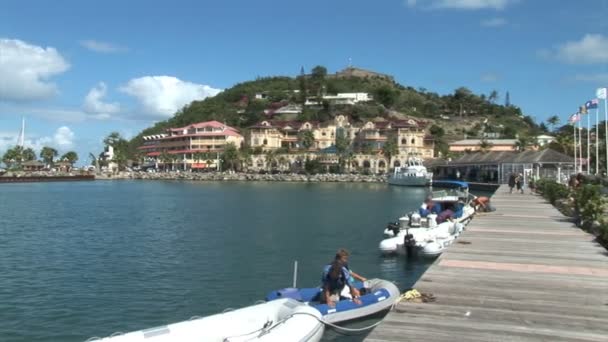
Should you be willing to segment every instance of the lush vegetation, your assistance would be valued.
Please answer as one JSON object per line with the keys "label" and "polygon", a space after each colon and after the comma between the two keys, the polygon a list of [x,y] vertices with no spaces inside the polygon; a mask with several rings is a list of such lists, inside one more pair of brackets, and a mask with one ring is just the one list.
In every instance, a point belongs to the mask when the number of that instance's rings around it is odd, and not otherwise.
{"label": "lush vegetation", "polygon": [[[216,120],[241,129],[246,133],[247,128],[272,115],[264,114],[288,104],[303,104],[307,98],[319,102],[318,106],[305,106],[303,112],[295,119],[323,121],[329,120],[338,114],[348,115],[355,121],[393,117],[399,118],[414,117],[435,121],[434,135],[439,150],[447,151],[447,140],[459,138],[465,133],[470,137],[481,137],[481,133],[500,133],[502,138],[515,138],[516,135],[525,136],[537,134],[547,128],[543,125],[537,125],[531,117],[523,115],[520,109],[510,103],[498,104],[500,95],[496,90],[487,95],[476,94],[464,87],[457,88],[452,94],[440,95],[423,88],[416,89],[404,86],[386,78],[378,77],[337,77],[328,74],[324,66],[316,66],[308,75],[303,68],[299,77],[266,77],[238,84],[213,97],[200,101],[194,101],[180,110],[170,119],[162,121],[143,131],[131,140],[127,151],[132,158],[144,135],[159,133],[170,127],[178,127],[201,121]],[[346,92],[366,92],[372,94],[374,101],[350,106],[342,105],[333,105],[326,101],[321,101],[322,94],[336,94]],[[256,99],[256,94],[265,94],[264,99]]]}
{"label": "lush vegetation", "polygon": [[[22,167],[22,163],[37,160],[37,155],[34,149],[22,147],[17,145],[7,150],[2,157],[2,161],[9,170],[20,170]],[[57,150],[51,147],[46,146],[41,149],[39,156],[46,166],[52,167],[55,162],[54,158],[58,156]],[[73,165],[78,159],[78,155],[73,151],[69,151],[59,159],[63,161],[68,161]]]}
{"label": "lush vegetation", "polygon": [[563,210],[565,214],[572,214],[576,221],[576,223],[584,229],[588,230],[597,235],[604,243],[608,243],[608,219],[605,214],[608,202],[606,196],[602,193],[603,185],[594,184],[592,178],[582,177],[582,184],[578,184],[570,188],[565,185],[556,182],[552,180],[542,179],[535,183],[536,191],[543,195],[548,201],[555,205],[561,200],[567,207],[572,206],[574,210],[572,213]]}

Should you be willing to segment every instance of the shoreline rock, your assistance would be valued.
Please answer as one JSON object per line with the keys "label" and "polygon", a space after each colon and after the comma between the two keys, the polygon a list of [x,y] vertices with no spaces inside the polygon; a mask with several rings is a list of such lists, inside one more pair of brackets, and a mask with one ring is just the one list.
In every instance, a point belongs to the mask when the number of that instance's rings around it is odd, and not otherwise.
{"label": "shoreline rock", "polygon": [[244,173],[201,173],[179,172],[161,172],[157,173],[137,172],[122,172],[118,174],[104,174],[96,175],[96,179],[101,180],[175,180],[198,181],[256,181],[279,182],[337,182],[360,183],[385,183],[388,178],[384,175],[338,174],[318,174],[312,175],[287,173],[283,174],[266,174]]}

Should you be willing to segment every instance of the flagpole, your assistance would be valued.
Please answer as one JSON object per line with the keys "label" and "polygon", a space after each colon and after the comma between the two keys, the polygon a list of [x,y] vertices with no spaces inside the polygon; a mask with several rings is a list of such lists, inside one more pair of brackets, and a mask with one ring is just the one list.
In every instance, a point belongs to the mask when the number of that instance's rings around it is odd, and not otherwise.
{"label": "flagpole", "polygon": [[582,144],[583,146],[582,139],[582,127],[580,117],[579,118],[578,125],[580,126],[578,127],[579,133],[579,160],[580,158],[579,167],[579,172],[581,173],[583,172],[583,168],[582,161],[583,160],[582,155],[583,157],[582,150]]}
{"label": "flagpole", "polygon": [[[576,132],[577,130],[576,125],[576,121],[572,122],[572,123],[574,135],[574,173],[576,174],[578,169],[577,166],[577,136]],[[577,113],[576,115],[578,115]]]}
{"label": "flagpole", "polygon": [[606,166],[606,174],[608,174],[608,97],[604,96],[605,112],[605,138]]}
{"label": "flagpole", "polygon": [[587,168],[587,175],[589,175],[591,174],[590,167],[590,133],[589,135],[590,129],[590,115],[588,112],[587,117],[587,133],[586,131],[587,139],[587,164],[586,162]]}
{"label": "flagpole", "polygon": [[595,175],[599,175],[599,106],[597,106],[596,109],[596,128],[595,147]]}

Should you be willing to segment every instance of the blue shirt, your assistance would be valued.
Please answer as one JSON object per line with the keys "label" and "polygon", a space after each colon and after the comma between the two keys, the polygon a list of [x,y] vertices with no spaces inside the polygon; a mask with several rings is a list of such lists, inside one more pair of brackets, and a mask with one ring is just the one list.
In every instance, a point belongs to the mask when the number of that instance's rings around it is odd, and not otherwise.
{"label": "blue shirt", "polygon": [[322,280],[322,284],[323,288],[328,288],[330,292],[337,291],[335,290],[340,290],[346,285],[350,286],[354,286],[353,282],[350,275],[350,272],[347,267],[343,266],[341,270],[341,273],[338,279],[332,279],[329,274],[332,265],[326,265],[323,270]]}
{"label": "blue shirt", "polygon": [[423,203],[419,209],[419,213],[421,217],[426,217],[430,214],[432,213],[437,214],[441,212],[441,205],[438,203],[434,203],[432,208],[429,211],[428,206],[426,203]]}

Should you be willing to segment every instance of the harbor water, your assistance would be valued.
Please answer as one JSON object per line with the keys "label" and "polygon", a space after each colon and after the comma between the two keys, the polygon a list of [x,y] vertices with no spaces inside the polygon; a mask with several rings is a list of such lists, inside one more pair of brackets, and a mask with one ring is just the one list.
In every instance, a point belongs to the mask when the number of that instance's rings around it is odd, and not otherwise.
{"label": "harbor water", "polygon": [[142,329],[250,305],[261,299],[272,289],[291,286],[294,259],[298,261],[298,287],[319,285],[322,266],[330,261],[338,248],[346,248],[352,252],[350,265],[353,270],[369,278],[377,277],[395,281],[402,290],[411,286],[433,261],[424,259],[382,258],[376,250],[387,222],[417,207],[427,192],[421,188],[393,187],[384,184],[304,183],[136,181],[97,181],[78,183],[5,184],[0,187],[0,330],[0,341],[83,341],[91,337]]}

